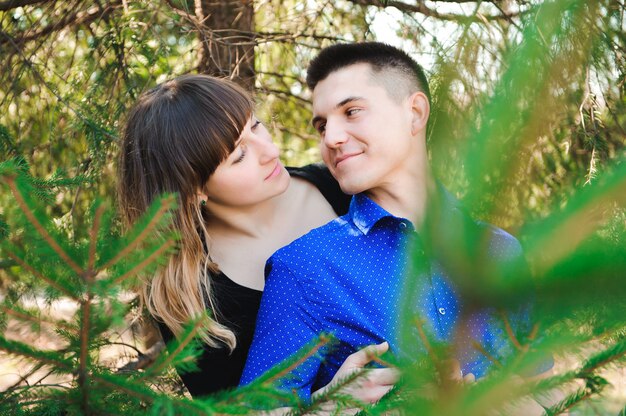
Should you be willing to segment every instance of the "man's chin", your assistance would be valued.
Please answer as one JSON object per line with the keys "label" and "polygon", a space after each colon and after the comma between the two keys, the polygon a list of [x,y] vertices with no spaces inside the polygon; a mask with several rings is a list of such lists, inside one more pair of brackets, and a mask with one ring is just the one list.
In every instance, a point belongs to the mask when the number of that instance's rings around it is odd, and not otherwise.
{"label": "man's chin", "polygon": [[364,189],[363,189],[355,184],[343,182],[339,180],[339,184],[342,191],[344,193],[348,195],[354,195],[362,192],[366,190]]}

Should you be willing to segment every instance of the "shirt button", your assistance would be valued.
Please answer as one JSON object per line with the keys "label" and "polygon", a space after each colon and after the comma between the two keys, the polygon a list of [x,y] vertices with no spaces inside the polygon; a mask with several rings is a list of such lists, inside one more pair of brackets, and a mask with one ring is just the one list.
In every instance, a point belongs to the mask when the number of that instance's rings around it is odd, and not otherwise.
{"label": "shirt button", "polygon": [[441,308],[438,309],[438,311],[441,315],[445,315],[446,311],[445,309],[441,307]]}

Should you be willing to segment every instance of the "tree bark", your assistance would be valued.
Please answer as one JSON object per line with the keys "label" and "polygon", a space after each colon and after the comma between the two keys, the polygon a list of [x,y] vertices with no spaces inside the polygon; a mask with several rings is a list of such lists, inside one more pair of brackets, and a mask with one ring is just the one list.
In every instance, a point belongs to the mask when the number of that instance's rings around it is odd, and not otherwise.
{"label": "tree bark", "polygon": [[213,0],[195,0],[195,12],[197,21],[201,23],[200,36],[201,44],[198,71],[212,75],[228,77],[250,91],[254,89],[255,72],[254,67],[254,15],[253,0],[229,0],[225,1]]}

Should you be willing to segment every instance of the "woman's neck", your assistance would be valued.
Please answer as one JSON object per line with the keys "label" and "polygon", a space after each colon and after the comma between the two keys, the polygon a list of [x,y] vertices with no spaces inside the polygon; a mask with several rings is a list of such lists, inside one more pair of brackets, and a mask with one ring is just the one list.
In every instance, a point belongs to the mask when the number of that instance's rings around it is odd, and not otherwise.
{"label": "woman's neck", "polygon": [[207,227],[210,234],[228,235],[234,237],[250,237],[254,238],[261,237],[270,232],[281,218],[284,218],[285,211],[289,209],[289,199],[293,191],[292,182],[285,192],[263,201],[251,205],[235,207],[213,204],[209,204],[210,215],[207,223]]}

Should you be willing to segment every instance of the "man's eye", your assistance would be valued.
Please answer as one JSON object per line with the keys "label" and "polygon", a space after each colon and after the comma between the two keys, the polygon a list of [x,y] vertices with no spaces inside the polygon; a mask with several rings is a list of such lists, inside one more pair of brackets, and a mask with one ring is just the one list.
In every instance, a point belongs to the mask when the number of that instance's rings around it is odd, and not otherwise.
{"label": "man's eye", "polygon": [[352,116],[358,113],[358,112],[362,110],[359,108],[351,108],[345,111],[347,116]]}

